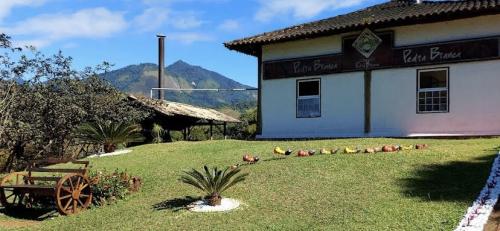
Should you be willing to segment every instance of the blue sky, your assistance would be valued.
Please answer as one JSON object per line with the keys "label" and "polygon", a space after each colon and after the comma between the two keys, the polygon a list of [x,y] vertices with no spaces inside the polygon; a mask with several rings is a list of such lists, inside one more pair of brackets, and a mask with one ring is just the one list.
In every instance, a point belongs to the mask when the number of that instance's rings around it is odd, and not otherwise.
{"label": "blue sky", "polygon": [[192,64],[201,66],[220,73],[248,85],[256,86],[256,58],[227,50],[222,43],[228,41],[301,23],[338,15],[381,2],[381,0],[0,0],[0,31],[11,35],[17,45],[33,45],[43,52],[50,54],[62,50],[64,54],[74,57],[74,65],[78,68],[95,65],[105,61],[115,64],[114,69],[129,65],[148,62],[157,64],[157,41],[155,35],[159,33],[167,34],[166,63],[170,64],[180,59]]}

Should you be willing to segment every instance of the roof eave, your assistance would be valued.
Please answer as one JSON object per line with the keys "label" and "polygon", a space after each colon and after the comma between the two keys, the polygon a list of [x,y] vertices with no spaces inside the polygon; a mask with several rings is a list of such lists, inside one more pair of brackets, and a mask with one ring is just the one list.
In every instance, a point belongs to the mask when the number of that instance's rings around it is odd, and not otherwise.
{"label": "roof eave", "polygon": [[443,20],[443,14],[425,15],[417,17],[412,17],[396,20],[392,20],[375,23],[369,23],[340,28],[335,28],[328,30],[313,33],[294,35],[285,38],[277,39],[270,41],[244,42],[242,44],[241,40],[237,40],[230,42],[224,43],[225,47],[231,50],[237,51],[245,54],[257,57],[262,46],[267,45],[293,41],[300,40],[304,40],[352,32],[362,30],[367,27],[371,29],[380,29],[399,26],[406,26],[431,23],[449,21],[461,19],[477,17],[496,14],[500,13],[500,7],[484,9],[478,11],[459,11],[452,13],[446,13],[446,20]]}

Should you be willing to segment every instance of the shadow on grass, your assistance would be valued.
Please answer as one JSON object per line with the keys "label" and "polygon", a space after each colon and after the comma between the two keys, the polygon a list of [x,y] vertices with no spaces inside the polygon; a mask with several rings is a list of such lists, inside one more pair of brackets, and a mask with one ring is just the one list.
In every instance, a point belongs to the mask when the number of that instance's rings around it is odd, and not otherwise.
{"label": "shadow on grass", "polygon": [[186,207],[190,204],[194,202],[203,199],[200,197],[195,197],[187,196],[183,198],[176,198],[164,201],[153,205],[153,209],[158,211],[165,210],[171,210],[175,212],[186,209]]}
{"label": "shadow on grass", "polygon": [[287,157],[275,157],[271,158],[262,160],[264,162],[277,161],[281,161],[287,159]]}
{"label": "shadow on grass", "polygon": [[446,201],[471,202],[477,196],[484,185],[489,175],[493,161],[497,154],[490,155],[479,157],[471,161],[455,161],[443,164],[439,164],[425,165],[420,167],[413,172],[409,178],[400,179],[399,183],[402,189],[402,194],[407,197],[415,197],[430,201],[438,201],[442,200]]}
{"label": "shadow on grass", "polygon": [[42,221],[47,219],[58,215],[57,211],[53,209],[28,209],[30,208],[22,209],[12,209],[6,210],[5,208],[1,208],[0,213],[12,218],[34,221]]}

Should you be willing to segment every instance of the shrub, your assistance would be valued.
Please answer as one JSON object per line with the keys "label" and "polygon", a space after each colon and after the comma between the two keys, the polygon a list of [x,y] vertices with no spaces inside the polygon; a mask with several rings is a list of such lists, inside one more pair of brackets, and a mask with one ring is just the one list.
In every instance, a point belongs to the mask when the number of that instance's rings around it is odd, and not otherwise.
{"label": "shrub", "polygon": [[182,175],[179,180],[182,182],[192,186],[206,193],[205,199],[207,200],[209,205],[213,206],[221,204],[221,194],[228,189],[237,184],[245,180],[249,173],[238,174],[242,170],[238,168],[233,169],[227,168],[223,171],[218,169],[217,167],[210,169],[206,166],[204,166],[204,172],[201,172],[193,168],[191,171],[184,171],[185,175]]}
{"label": "shrub", "polygon": [[140,177],[132,177],[124,171],[115,170],[115,171],[110,173],[105,171],[99,172],[92,172],[90,175],[92,183],[92,188],[93,196],[92,201],[93,205],[97,206],[101,206],[115,202],[117,200],[125,199],[128,194],[138,191],[142,183]]}

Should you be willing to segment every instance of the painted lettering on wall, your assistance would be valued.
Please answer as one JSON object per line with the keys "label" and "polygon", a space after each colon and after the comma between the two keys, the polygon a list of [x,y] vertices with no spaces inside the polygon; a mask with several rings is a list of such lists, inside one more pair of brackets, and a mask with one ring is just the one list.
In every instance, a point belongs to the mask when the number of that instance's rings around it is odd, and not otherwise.
{"label": "painted lettering on wall", "polygon": [[453,59],[458,59],[462,57],[462,52],[456,51],[458,52],[453,51],[443,52],[440,50],[440,47],[432,47],[430,50],[430,60],[433,61],[437,60],[441,61]]}
{"label": "painted lettering on wall", "polygon": [[410,63],[424,63],[428,60],[426,55],[417,53],[415,52],[411,49],[407,49],[403,51],[403,62],[407,64]]}
{"label": "painted lettering on wall", "polygon": [[403,50],[403,63],[408,64],[413,64],[426,63],[430,61],[436,61],[440,62],[450,60],[462,59],[462,51],[442,51],[441,47],[436,47],[432,47],[427,50],[422,51],[419,49],[407,49]]}
{"label": "painted lettering on wall", "polygon": [[370,59],[365,59],[363,60],[357,61],[355,64],[355,68],[358,69],[365,69],[376,68],[380,66],[381,65],[377,63],[376,64],[374,60]]}
{"label": "painted lettering on wall", "polygon": [[293,71],[295,74],[299,74],[311,72],[317,72],[334,71],[338,69],[338,64],[336,63],[322,63],[322,60],[318,59],[311,62],[307,62],[297,61],[293,62]]}

